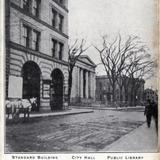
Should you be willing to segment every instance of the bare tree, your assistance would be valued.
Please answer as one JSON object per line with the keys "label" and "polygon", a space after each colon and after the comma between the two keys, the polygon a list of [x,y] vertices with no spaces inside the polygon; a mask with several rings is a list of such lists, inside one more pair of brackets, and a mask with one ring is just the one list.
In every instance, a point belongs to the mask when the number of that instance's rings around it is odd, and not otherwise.
{"label": "bare tree", "polygon": [[105,68],[110,84],[112,88],[112,100],[115,101],[115,95],[116,83],[120,84],[120,81],[117,80],[122,76],[122,71],[125,69],[126,65],[126,59],[130,57],[132,53],[131,51],[134,50],[137,45],[137,44],[133,42],[138,38],[129,36],[127,40],[123,43],[122,44],[122,39],[120,33],[115,39],[115,40],[110,43],[108,43],[106,37],[102,37],[103,41],[103,44],[102,49],[99,49],[99,48],[95,46],[96,50],[99,52],[101,59],[102,62]]}
{"label": "bare tree", "polygon": [[[149,55],[150,54],[146,54],[147,47],[140,41],[139,37],[135,36],[128,36],[128,38],[124,41],[122,41],[122,38],[120,34],[111,42],[112,43],[107,42],[107,37],[102,37],[103,43],[102,47],[100,50],[96,45],[95,47],[98,52],[99,52],[101,59],[102,62],[105,68],[108,79],[112,88],[112,99],[114,103],[115,99],[116,84],[118,84],[120,92],[120,99],[122,102],[122,88],[125,86],[123,85],[127,86],[126,83],[131,83],[131,79],[137,78],[141,78],[148,73],[151,69],[150,64],[153,64],[148,60],[146,60]],[[137,76],[134,75],[138,74],[137,75]],[[139,53],[144,53],[142,54]]]}
{"label": "bare tree", "polygon": [[79,42],[77,38],[72,45],[71,43],[70,47],[69,45],[68,56],[68,64],[69,62],[68,71],[68,75],[69,73],[68,80],[68,102],[70,105],[70,101],[72,86],[72,76],[73,70],[77,61],[81,54],[85,52],[89,47],[85,47],[86,43],[87,42],[83,39]]}
{"label": "bare tree", "polygon": [[141,86],[142,82],[143,84],[145,79],[146,80],[153,76],[153,72],[155,68],[155,64],[153,60],[151,60],[150,54],[147,53],[147,48],[144,47],[139,50],[135,51],[131,56],[127,62],[128,64],[124,71],[126,76],[126,79],[125,77],[123,83],[124,85],[126,98],[129,94],[128,95],[128,90],[130,87],[130,96],[131,104],[134,105],[135,105],[136,99],[137,101],[137,96],[138,90]]}

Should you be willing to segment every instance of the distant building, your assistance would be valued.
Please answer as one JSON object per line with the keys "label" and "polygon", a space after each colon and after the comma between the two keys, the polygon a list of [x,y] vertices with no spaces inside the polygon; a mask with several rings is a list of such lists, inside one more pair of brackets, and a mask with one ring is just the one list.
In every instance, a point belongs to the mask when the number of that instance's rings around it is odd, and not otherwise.
{"label": "distant building", "polygon": [[29,98],[36,97],[38,101],[38,107],[32,109],[36,111],[47,109],[45,110],[59,110],[63,109],[64,98],[67,93],[68,83],[68,0],[6,0],[6,68],[6,98],[23,98],[27,99]]}
{"label": "distant building", "polygon": [[[128,94],[125,94],[125,89],[126,88],[122,87],[122,93],[120,96],[120,89],[117,83],[116,82],[115,89],[115,102],[121,102],[119,101],[125,102],[126,100],[127,104],[133,105],[131,104],[141,105],[142,101],[143,103],[144,85],[144,80],[136,79],[130,79],[126,77],[122,77],[126,79],[126,81],[130,81],[129,85],[125,87],[127,87]],[[112,103],[113,99],[112,90],[112,86],[110,84],[109,78],[105,75],[101,75],[103,76],[96,76],[96,101],[98,101],[104,104],[108,104]]]}
{"label": "distant building", "polygon": [[95,99],[95,68],[96,66],[88,56],[84,55],[82,56],[80,56],[73,71],[72,77],[73,77],[72,87],[71,98],[71,103],[75,104],[80,103],[90,103],[94,101]]}
{"label": "distant building", "polygon": [[108,80],[107,76],[103,75],[105,76],[96,76],[96,101],[99,101],[105,104],[106,103],[110,103],[112,100],[111,87],[109,82],[109,78]]}

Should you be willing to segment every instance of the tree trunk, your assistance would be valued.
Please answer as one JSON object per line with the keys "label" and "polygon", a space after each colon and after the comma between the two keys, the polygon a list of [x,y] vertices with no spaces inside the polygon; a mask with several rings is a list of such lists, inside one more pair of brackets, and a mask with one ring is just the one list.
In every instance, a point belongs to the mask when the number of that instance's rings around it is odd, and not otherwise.
{"label": "tree trunk", "polygon": [[120,104],[119,102],[120,107],[122,107],[122,100],[123,102],[122,91],[123,85],[120,83],[118,83],[119,89],[119,100]]}
{"label": "tree trunk", "polygon": [[[115,84],[113,84],[112,87],[112,103],[115,107]],[[117,104],[116,107],[117,109]]]}
{"label": "tree trunk", "polygon": [[71,94],[72,84],[72,74],[73,70],[72,68],[69,72],[68,83],[68,104],[70,105],[71,98]]}
{"label": "tree trunk", "polygon": [[128,90],[126,86],[124,87],[125,89],[125,93],[124,91],[125,96],[125,100],[126,106],[127,107],[129,103],[128,102]]}
{"label": "tree trunk", "polygon": [[123,102],[122,93],[122,86],[118,87],[120,88],[120,107],[122,107],[122,100]]}
{"label": "tree trunk", "polygon": [[134,89],[135,85],[133,81],[131,88],[131,96],[130,94],[131,98],[131,106],[134,106],[135,104],[135,90]]}

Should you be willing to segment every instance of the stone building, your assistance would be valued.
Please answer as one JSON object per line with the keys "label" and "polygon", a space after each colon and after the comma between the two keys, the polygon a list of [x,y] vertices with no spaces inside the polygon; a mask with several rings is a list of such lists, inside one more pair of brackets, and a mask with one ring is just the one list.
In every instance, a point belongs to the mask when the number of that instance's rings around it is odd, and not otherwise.
{"label": "stone building", "polygon": [[[122,87],[122,91],[120,94],[120,89],[118,84],[116,82],[115,89],[115,102],[117,102],[117,104],[123,102],[128,104],[129,105],[141,105],[143,101],[144,97],[143,99],[144,89],[144,85],[145,81],[143,80],[135,79],[131,79],[126,77],[122,77],[127,81],[130,81],[126,87],[127,87],[127,94],[125,94],[125,87]],[[112,104],[113,98],[112,91],[112,87],[108,78],[106,75],[101,75],[103,76],[96,76],[96,101],[98,101],[103,104]]]}
{"label": "stone building", "polygon": [[93,103],[91,102],[95,101],[95,68],[96,66],[92,60],[86,55],[81,55],[76,63],[76,65],[73,71],[73,80],[72,85],[71,100],[72,104],[84,103]]}
{"label": "stone building", "polygon": [[107,104],[111,102],[112,101],[111,86],[109,84],[109,78],[108,80],[107,76],[104,75],[100,76],[96,76],[96,101],[99,101],[104,104],[108,103]]}
{"label": "stone building", "polygon": [[38,107],[32,109],[36,111],[43,110],[62,110],[68,86],[68,41],[68,0],[6,0],[6,68],[6,98],[29,98],[36,97],[38,101]]}

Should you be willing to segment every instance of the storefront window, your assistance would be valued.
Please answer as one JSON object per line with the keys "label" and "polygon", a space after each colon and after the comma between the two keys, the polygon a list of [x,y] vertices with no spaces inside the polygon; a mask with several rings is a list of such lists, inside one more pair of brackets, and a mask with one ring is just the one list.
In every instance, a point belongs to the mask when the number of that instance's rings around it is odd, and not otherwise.
{"label": "storefront window", "polygon": [[43,84],[43,98],[50,98],[50,81],[44,81]]}

